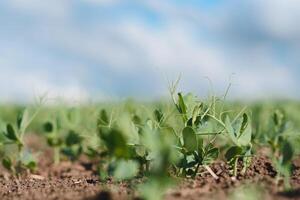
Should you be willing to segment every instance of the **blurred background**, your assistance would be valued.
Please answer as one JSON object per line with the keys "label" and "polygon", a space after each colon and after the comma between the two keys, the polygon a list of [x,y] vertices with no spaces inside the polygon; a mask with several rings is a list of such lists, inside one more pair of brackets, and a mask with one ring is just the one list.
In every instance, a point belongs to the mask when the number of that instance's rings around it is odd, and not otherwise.
{"label": "blurred background", "polygon": [[[27,102],[44,93],[51,97],[60,97],[68,101],[76,101],[118,99],[130,97],[145,99],[153,99],[168,95],[168,81],[174,80],[181,74],[181,89],[204,95],[213,90],[218,94],[224,93],[228,84],[233,83],[229,96],[234,99],[244,99],[248,100],[282,98],[298,99],[300,95],[299,89],[300,81],[300,28],[299,24],[300,14],[300,1],[293,0],[148,0],[6,0],[0,0],[0,102]],[[212,81],[212,87],[208,80]]]}

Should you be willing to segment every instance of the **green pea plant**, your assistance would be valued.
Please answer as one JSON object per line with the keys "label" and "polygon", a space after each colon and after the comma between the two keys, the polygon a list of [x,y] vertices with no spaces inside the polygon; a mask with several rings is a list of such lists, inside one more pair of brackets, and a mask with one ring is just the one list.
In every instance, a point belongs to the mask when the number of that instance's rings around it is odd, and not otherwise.
{"label": "green pea plant", "polygon": [[[178,93],[178,99],[175,103],[177,109],[180,114],[184,124],[179,140],[178,147],[182,155],[181,161],[178,166],[182,175],[186,176],[195,177],[199,171],[199,167],[204,167],[213,177],[217,179],[217,175],[213,172],[209,166],[209,164],[217,159],[219,155],[219,149],[214,146],[214,142],[215,138],[219,133],[212,131],[213,126],[218,126],[209,120],[210,107],[199,101],[191,94],[184,96],[180,93]],[[210,132],[201,132],[201,128],[203,129],[204,126],[211,126]],[[205,135],[212,135],[215,137],[209,138],[206,142],[204,139]]]}
{"label": "green pea plant", "polygon": [[61,159],[60,157],[61,149],[63,144],[63,140],[60,136],[59,133],[60,125],[59,120],[57,117],[56,120],[50,121],[45,122],[43,126],[44,132],[46,133],[46,137],[48,145],[52,148],[53,148],[54,164],[59,164]]}
{"label": "green pea plant", "polygon": [[271,150],[270,157],[275,167],[277,172],[277,176],[276,180],[277,184],[283,178],[285,190],[289,190],[291,187],[289,181],[292,171],[292,161],[294,154],[294,150],[290,140],[294,134],[290,134],[290,129],[288,121],[285,112],[278,109],[274,112],[269,134],[266,135],[269,146]]}
{"label": "green pea plant", "polygon": [[[116,127],[114,116],[114,112],[112,112],[109,118],[106,110],[101,110],[97,122],[98,134],[102,144],[100,152],[101,153],[97,153],[102,156],[101,161],[99,164],[99,172],[101,179],[105,179],[114,174],[116,167],[117,163],[119,162],[121,166],[126,166],[126,160],[129,160],[130,156],[130,153],[126,138],[121,130]],[[121,179],[123,174],[120,172],[118,172],[118,178]],[[131,163],[129,164],[127,163],[129,167],[137,165]],[[126,176],[127,179],[131,177]],[[130,171],[136,171],[135,169]]]}
{"label": "green pea plant", "polygon": [[157,193],[156,198],[161,198],[164,192],[173,182],[168,172],[171,165],[176,163],[177,155],[173,148],[173,144],[175,143],[175,134],[172,128],[164,125],[164,115],[161,111],[157,110],[144,119],[131,111],[126,114],[123,109],[121,114],[116,115],[112,111],[109,116],[106,111],[102,110],[99,114],[98,124],[99,134],[101,140],[103,144],[102,154],[103,158],[100,164],[100,178],[106,178],[111,175],[118,180],[129,180],[137,176],[143,175],[147,177],[147,181],[137,186],[141,196],[147,199],[151,199],[153,192]]}
{"label": "green pea plant", "polygon": [[4,138],[3,144],[5,149],[4,156],[2,160],[2,165],[8,170],[17,175],[21,173],[22,171],[27,170],[33,171],[36,167],[36,162],[35,158],[31,152],[27,148],[24,140],[25,134],[28,128],[40,111],[43,103],[43,99],[40,99],[37,106],[32,109],[28,108],[24,109],[22,113],[19,114],[16,120],[16,124],[7,123],[5,129],[1,131]]}
{"label": "green pea plant", "polygon": [[83,152],[83,147],[82,143],[84,138],[76,131],[76,127],[79,123],[79,114],[75,109],[70,109],[63,112],[59,113],[55,115],[52,119],[44,123],[43,127],[46,134],[47,142],[50,147],[53,148],[54,164],[59,164],[61,159],[61,155],[66,155],[71,161],[77,160]]}
{"label": "green pea plant", "polygon": [[200,167],[205,168],[216,180],[218,177],[209,166],[213,162],[219,157],[219,150],[214,143],[217,137],[225,131],[225,126],[221,119],[224,112],[223,110],[224,106],[220,106],[219,113],[216,112],[217,104],[217,98],[214,96],[206,102],[198,100],[193,94],[182,95],[182,93],[177,93],[177,99],[176,96],[176,92],[179,79],[170,85],[169,89],[172,99],[177,111],[178,112],[183,123],[183,127],[176,147],[181,152],[181,160],[176,170],[184,176],[187,176],[195,178],[198,172]]}
{"label": "green pea plant", "polygon": [[[231,112],[225,110],[224,101],[227,95],[230,85],[226,91],[223,98],[220,98],[213,96],[206,102],[197,100],[197,98],[191,94],[183,95],[179,92],[176,99],[175,95],[178,82],[174,82],[169,89],[172,96],[173,102],[182,119],[184,126],[178,147],[183,155],[183,159],[181,161],[179,166],[182,170],[184,175],[195,177],[200,167],[204,167],[214,178],[218,179],[217,175],[212,170],[209,165],[217,159],[219,155],[219,150],[214,143],[219,135],[228,135],[234,144],[227,152],[225,156],[231,166],[233,166],[233,175],[237,177],[237,168],[238,160],[242,158],[244,166],[242,171],[244,174],[250,162],[251,152],[252,147],[251,142],[252,129],[251,128],[251,123],[248,115],[244,113],[244,109],[241,110],[232,122],[227,114],[227,116],[224,124],[223,119],[226,113]],[[243,114],[243,118],[239,116]]]}
{"label": "green pea plant", "polygon": [[[178,140],[178,138],[173,128],[166,123],[167,117],[164,113],[159,110],[154,110],[154,118],[147,120],[142,129],[140,139],[142,146],[145,150],[146,160],[149,164],[146,175],[148,179],[145,183],[139,185],[138,190],[142,196],[146,199],[162,199],[164,194],[167,189],[175,185],[176,181],[170,176],[171,170],[174,166],[178,165],[179,159],[179,153],[174,147]],[[156,194],[155,196],[152,194]]]}
{"label": "green pea plant", "polygon": [[226,152],[225,157],[230,165],[232,169],[232,173],[235,178],[237,175],[238,165],[238,161],[242,159],[243,167],[243,168],[241,172],[243,174],[245,173],[251,161],[252,149],[251,139],[252,135],[252,131],[251,122],[249,117],[245,112],[242,117],[235,118],[232,122],[229,116],[227,116],[225,121],[225,125],[227,132],[228,135],[233,144]]}

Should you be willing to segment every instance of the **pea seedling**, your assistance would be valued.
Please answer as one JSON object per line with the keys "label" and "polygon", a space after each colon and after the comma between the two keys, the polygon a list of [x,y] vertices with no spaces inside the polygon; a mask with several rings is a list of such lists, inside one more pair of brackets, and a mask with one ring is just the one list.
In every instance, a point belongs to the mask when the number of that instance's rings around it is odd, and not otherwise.
{"label": "pea seedling", "polygon": [[[57,164],[61,161],[61,154],[63,154],[71,160],[76,160],[80,156],[83,151],[82,143],[83,139],[75,130],[77,125],[79,124],[79,115],[76,111],[71,109],[59,114],[64,114],[62,115],[57,114],[54,118],[53,116],[54,120],[50,120],[46,122],[43,126],[46,133],[47,141],[48,145],[53,148],[54,152],[54,163]],[[67,116],[65,120],[62,116],[66,116]]]}
{"label": "pea seedling", "polygon": [[5,136],[6,140],[3,144],[10,149],[9,153],[2,159],[2,163],[5,168],[11,171],[15,174],[18,174],[24,169],[34,170],[36,166],[36,161],[32,155],[27,149],[24,142],[24,136],[28,127],[37,115],[41,109],[41,105],[40,104],[33,114],[30,114],[29,109],[25,109],[17,118],[16,122],[16,126],[10,123],[6,124],[6,129],[1,133]]}
{"label": "pea seedling", "polygon": [[282,175],[284,178],[284,185],[287,190],[291,187],[289,181],[292,172],[291,163],[294,153],[293,147],[292,146],[288,139],[288,137],[286,134],[288,131],[288,124],[285,113],[284,112],[280,110],[276,110],[273,115],[273,127],[270,131],[270,133],[267,137],[268,142],[271,148],[271,154],[270,156],[276,169],[277,173],[277,183],[281,177]]}
{"label": "pea seedling", "polygon": [[243,159],[243,168],[242,173],[245,173],[248,166],[250,162],[251,156],[251,151],[252,147],[251,140],[252,132],[251,123],[249,117],[245,112],[243,116],[238,118],[232,122],[231,121],[228,115],[226,118],[225,123],[225,124],[228,135],[231,140],[234,144],[234,146],[231,146],[227,151],[225,155],[225,157],[233,169],[233,176],[236,177],[237,175],[237,167],[239,159]]}

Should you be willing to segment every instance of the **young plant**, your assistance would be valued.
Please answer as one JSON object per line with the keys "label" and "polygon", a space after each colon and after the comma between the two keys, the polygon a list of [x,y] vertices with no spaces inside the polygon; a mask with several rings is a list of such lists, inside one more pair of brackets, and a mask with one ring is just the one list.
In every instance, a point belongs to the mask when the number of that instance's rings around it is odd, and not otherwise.
{"label": "young plant", "polygon": [[239,117],[232,121],[230,120],[229,116],[226,117],[225,124],[228,136],[234,144],[234,145],[230,147],[227,151],[225,155],[225,157],[233,169],[233,176],[236,178],[237,174],[238,160],[242,160],[243,164],[243,168],[241,172],[242,174],[246,172],[246,170],[250,163],[251,159],[251,152],[252,148],[251,139],[252,133],[251,122],[248,115],[245,112],[242,117]]}
{"label": "young plant", "polygon": [[182,119],[184,125],[179,142],[177,148],[181,150],[182,158],[178,166],[181,170],[180,169],[181,173],[185,176],[195,177],[197,174],[200,167],[204,167],[215,179],[218,179],[217,175],[213,172],[209,165],[218,158],[219,154],[219,149],[214,146],[214,142],[217,136],[223,132],[224,130],[222,121],[216,116],[215,109],[215,101],[208,105],[203,102],[200,102],[196,97],[191,94],[188,94],[184,96],[180,93],[178,93],[178,98],[173,97],[174,103]]}
{"label": "young plant", "polygon": [[[114,118],[113,111],[109,118],[106,110],[101,110],[98,117],[97,124],[98,134],[101,141],[102,146],[101,153],[98,154],[102,156],[99,166],[99,171],[101,179],[105,179],[113,175],[116,168],[118,169],[118,160],[121,166],[133,166],[130,164],[124,164],[125,160],[129,160],[130,156],[130,152],[129,147],[127,144],[127,140],[122,131],[118,129],[114,121],[113,116]],[[125,177],[128,178],[130,177]]]}
{"label": "young plant", "polygon": [[179,153],[174,146],[178,143],[178,138],[173,128],[166,123],[167,116],[160,110],[154,110],[154,118],[147,120],[145,124],[143,124],[140,133],[140,143],[141,147],[145,150],[141,156],[146,160],[147,164],[147,172],[146,174],[148,178],[146,182],[139,185],[138,190],[143,198],[151,200],[154,199],[162,199],[163,195],[167,189],[175,185],[176,183],[170,174],[171,173],[170,169],[179,164]]}
{"label": "young plant", "polygon": [[128,111],[122,109],[122,114],[114,115],[113,111],[109,116],[105,110],[103,110],[99,113],[98,126],[99,135],[103,145],[103,152],[106,152],[106,156],[102,157],[102,163],[100,163],[100,176],[102,179],[112,175],[117,180],[127,180],[143,174],[149,177],[147,181],[138,186],[138,189],[142,196],[147,199],[151,199],[150,193],[155,191],[158,200],[168,187],[173,184],[172,178],[169,175],[169,170],[172,165],[173,164],[177,163],[178,155],[176,151],[174,151],[173,146],[176,142],[175,135],[170,127],[166,127],[163,122],[164,115],[160,110],[155,110],[153,116],[149,116],[148,120],[144,120],[135,113]]}
{"label": "young plant", "polygon": [[276,169],[277,173],[277,182],[283,177],[284,182],[284,186],[287,190],[291,188],[289,181],[292,171],[292,167],[291,165],[294,153],[294,150],[292,145],[288,137],[288,122],[286,118],[286,116],[284,112],[280,110],[276,110],[273,115],[273,127],[270,132],[270,133],[267,137],[268,142],[271,150],[271,154],[270,157]]}
{"label": "young plant", "polygon": [[[61,154],[65,155],[71,160],[76,160],[80,156],[83,151],[83,147],[82,143],[83,141],[83,137],[79,135],[77,131],[75,131],[79,123],[79,113],[71,109],[65,112],[61,112],[60,115],[55,115],[54,120],[50,120],[44,123],[43,128],[47,135],[46,136],[48,145],[53,148],[54,154],[54,163],[57,164],[61,161]],[[67,116],[64,119],[63,116]]]}
{"label": "young plant", "polygon": [[14,173],[14,174],[18,174],[22,172],[22,170],[26,169],[33,170],[36,168],[36,162],[32,154],[28,150],[25,145],[24,140],[24,136],[28,127],[37,115],[41,108],[40,104],[37,109],[31,114],[29,109],[24,109],[23,113],[19,114],[16,121],[16,125],[9,123],[6,125],[6,129],[1,132],[5,138],[4,145],[6,149],[6,153],[4,158],[2,160],[2,165],[8,170]]}
{"label": "young plant", "polygon": [[50,121],[44,123],[43,127],[46,134],[47,134],[46,137],[48,145],[52,148],[53,148],[54,164],[59,164],[60,160],[60,157],[61,149],[63,145],[63,139],[60,137],[59,132],[60,127],[58,118],[52,122]]}
{"label": "young plant", "polygon": [[213,143],[209,142],[209,143],[205,145],[203,140],[202,137],[197,136],[196,133],[192,127],[185,127],[182,132],[183,142],[181,148],[181,153],[183,154],[183,158],[181,160],[178,165],[178,167],[182,169],[182,172],[184,176],[189,176],[195,178],[197,174],[200,167],[204,167],[215,179],[219,179],[218,178],[213,172],[210,168],[209,165],[218,158],[219,154],[219,149],[213,146]]}

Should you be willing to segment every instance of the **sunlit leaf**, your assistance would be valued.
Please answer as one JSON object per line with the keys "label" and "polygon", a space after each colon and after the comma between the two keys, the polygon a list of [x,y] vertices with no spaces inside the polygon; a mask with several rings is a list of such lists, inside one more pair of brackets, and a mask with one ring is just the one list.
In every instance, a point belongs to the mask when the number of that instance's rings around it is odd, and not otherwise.
{"label": "sunlit leaf", "polygon": [[182,132],[183,139],[184,143],[184,147],[190,152],[194,151],[198,149],[197,138],[194,130],[190,127],[185,127]]}
{"label": "sunlit leaf", "polygon": [[225,121],[225,125],[226,127],[227,133],[231,140],[236,144],[238,144],[238,143],[235,132],[234,128],[232,126],[229,116],[227,116]]}
{"label": "sunlit leaf", "polygon": [[238,144],[242,146],[246,146],[250,144],[251,142],[252,131],[251,124],[249,123],[246,128],[245,128],[241,134],[241,135],[238,139]]}

